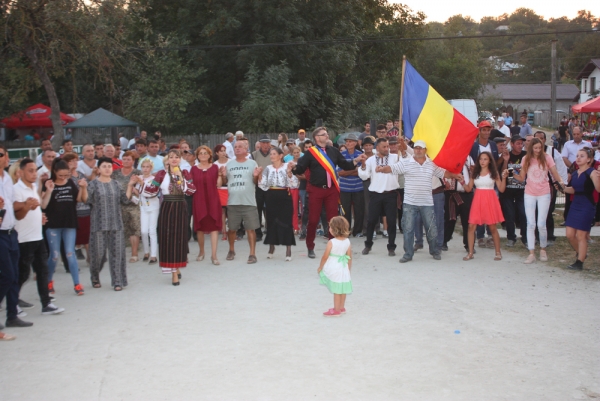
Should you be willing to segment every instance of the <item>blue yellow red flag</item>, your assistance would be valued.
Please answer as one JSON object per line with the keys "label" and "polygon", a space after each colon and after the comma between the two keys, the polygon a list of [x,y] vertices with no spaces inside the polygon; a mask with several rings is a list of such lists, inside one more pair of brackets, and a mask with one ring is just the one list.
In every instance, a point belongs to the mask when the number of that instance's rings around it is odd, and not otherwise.
{"label": "blue yellow red flag", "polygon": [[471,122],[444,99],[416,70],[407,60],[404,71],[402,115],[404,135],[413,141],[422,140],[426,143],[428,156],[432,159],[435,164],[454,173],[460,173],[462,167],[479,131]]}

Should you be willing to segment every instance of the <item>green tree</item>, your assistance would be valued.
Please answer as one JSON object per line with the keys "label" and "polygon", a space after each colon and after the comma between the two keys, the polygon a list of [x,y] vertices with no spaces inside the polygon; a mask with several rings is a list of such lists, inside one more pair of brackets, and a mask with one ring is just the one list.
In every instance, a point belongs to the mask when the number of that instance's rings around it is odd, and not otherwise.
{"label": "green tree", "polygon": [[240,105],[239,111],[236,111],[236,122],[246,130],[250,132],[268,132],[289,131],[298,125],[298,118],[297,111],[307,105],[308,97],[301,87],[290,83],[291,69],[283,62],[279,65],[269,67],[262,74],[253,63],[246,75],[246,79],[242,86],[242,90],[244,97]]}
{"label": "green tree", "polygon": [[147,42],[140,43],[144,50],[141,56],[130,58],[131,65],[128,76],[131,81],[127,88],[127,92],[122,94],[124,110],[128,117],[154,129],[166,130],[183,129],[182,123],[187,115],[188,108],[195,102],[203,103],[207,100],[195,83],[196,79],[206,71],[202,69],[195,69],[191,67],[189,61],[186,61],[175,52],[165,52],[163,49],[169,46],[178,46],[177,41],[171,40],[159,36],[157,39],[158,43],[153,47]]}

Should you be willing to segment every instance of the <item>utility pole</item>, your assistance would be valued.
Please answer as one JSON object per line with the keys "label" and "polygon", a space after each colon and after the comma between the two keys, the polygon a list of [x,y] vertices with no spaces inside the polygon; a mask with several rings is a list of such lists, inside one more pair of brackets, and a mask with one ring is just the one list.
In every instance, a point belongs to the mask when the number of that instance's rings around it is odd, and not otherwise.
{"label": "utility pole", "polygon": [[556,48],[557,39],[552,40],[551,55],[551,119],[552,129],[556,129],[557,125],[556,116],[557,118],[556,109],[556,86],[557,82],[556,71],[557,67]]}

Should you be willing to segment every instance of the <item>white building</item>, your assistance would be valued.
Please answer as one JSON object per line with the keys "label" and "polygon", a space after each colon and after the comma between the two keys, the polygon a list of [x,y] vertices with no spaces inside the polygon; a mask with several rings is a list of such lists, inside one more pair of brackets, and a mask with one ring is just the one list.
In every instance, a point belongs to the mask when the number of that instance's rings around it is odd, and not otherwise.
{"label": "white building", "polygon": [[585,66],[579,74],[576,79],[581,81],[580,86],[580,94],[579,103],[586,102],[592,98],[591,93],[595,92],[597,97],[600,90],[600,58],[595,59],[591,59],[589,63]]}

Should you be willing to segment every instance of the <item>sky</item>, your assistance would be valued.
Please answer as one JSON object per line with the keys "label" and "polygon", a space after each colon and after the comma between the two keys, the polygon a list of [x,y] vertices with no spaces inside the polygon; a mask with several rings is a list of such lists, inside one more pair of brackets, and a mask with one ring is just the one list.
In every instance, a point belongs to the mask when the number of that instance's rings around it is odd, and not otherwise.
{"label": "sky", "polygon": [[505,13],[510,14],[518,8],[523,7],[533,9],[537,14],[542,16],[546,19],[565,16],[571,19],[577,16],[577,10],[584,9],[592,12],[593,16],[600,17],[600,1],[587,2],[584,4],[577,2],[562,2],[554,0],[507,0],[492,3],[483,1],[459,1],[437,0],[420,1],[414,0],[390,0],[391,2],[405,4],[415,11],[421,11],[425,13],[427,17],[426,22],[434,22],[432,21],[444,22],[451,16],[458,14],[465,16],[471,16],[475,21],[479,21],[483,16],[492,16],[496,17]]}

